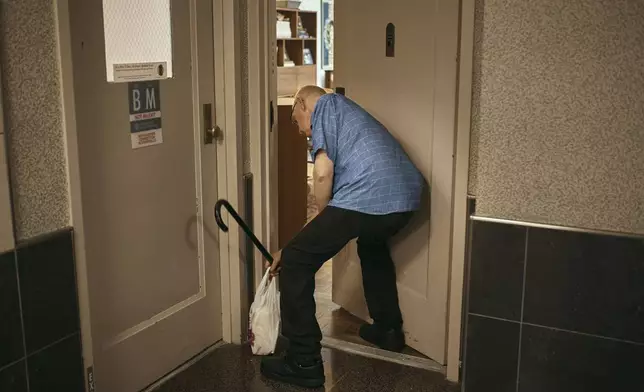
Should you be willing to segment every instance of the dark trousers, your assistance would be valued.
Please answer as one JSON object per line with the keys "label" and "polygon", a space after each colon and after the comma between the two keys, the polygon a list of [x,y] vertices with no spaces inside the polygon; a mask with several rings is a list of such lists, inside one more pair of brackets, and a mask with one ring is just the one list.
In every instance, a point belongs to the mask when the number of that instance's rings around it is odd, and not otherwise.
{"label": "dark trousers", "polygon": [[351,240],[357,237],[358,253],[361,263],[364,291],[370,315],[374,322],[386,328],[400,328],[402,324],[402,316],[399,308],[395,268],[389,252],[388,240],[409,222],[413,213],[409,212],[384,215],[373,215],[328,206],[282,249],[280,285],[282,333],[289,341],[289,354],[297,357],[308,358],[320,356],[322,334],[316,318],[316,306],[314,298],[315,274],[325,262],[337,254]]}

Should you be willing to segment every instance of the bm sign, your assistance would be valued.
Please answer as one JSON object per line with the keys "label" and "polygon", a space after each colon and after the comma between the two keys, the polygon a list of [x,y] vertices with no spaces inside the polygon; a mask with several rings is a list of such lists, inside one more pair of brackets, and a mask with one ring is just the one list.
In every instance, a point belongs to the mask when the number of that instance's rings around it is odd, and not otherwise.
{"label": "bm sign", "polygon": [[129,108],[131,131],[133,133],[148,131],[157,129],[161,129],[161,106],[159,80],[154,81],[134,82],[128,83]]}

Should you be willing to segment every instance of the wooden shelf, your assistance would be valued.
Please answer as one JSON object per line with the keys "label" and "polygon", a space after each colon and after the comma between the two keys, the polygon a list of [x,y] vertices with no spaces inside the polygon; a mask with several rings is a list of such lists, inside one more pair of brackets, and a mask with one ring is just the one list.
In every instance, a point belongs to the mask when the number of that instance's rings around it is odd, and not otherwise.
{"label": "wooden shelf", "polygon": [[293,12],[309,14],[317,14],[317,11],[305,10],[289,8],[282,8],[278,7],[275,9],[279,12]]}
{"label": "wooden shelf", "polygon": [[316,68],[316,64],[312,64],[310,65],[304,65],[286,66],[278,66],[278,68],[292,69],[305,68]]}
{"label": "wooden shelf", "polygon": [[288,38],[283,37],[281,38],[277,38],[278,42],[279,40],[294,41],[316,41],[316,39],[315,37],[307,38],[298,38],[286,37]]}
{"label": "wooden shelf", "polygon": [[[278,169],[280,173],[278,186],[279,194],[279,225],[278,232],[280,248],[296,234],[306,222],[306,161],[304,161],[304,152],[308,149],[307,140],[299,135],[297,126],[293,124],[291,119],[293,98],[288,99],[280,98],[278,102],[278,153]],[[277,8],[277,11],[290,18],[291,37],[285,38],[277,38],[278,61],[277,78],[278,97],[293,97],[299,88],[305,85],[317,85],[317,67],[315,63],[318,59],[316,37],[302,38],[297,35],[298,15],[302,21],[302,25],[309,35],[319,36],[316,12],[293,9]],[[310,49],[314,64],[303,64],[304,54],[305,49]],[[283,66],[285,51],[295,64],[294,66]],[[297,153],[282,153],[293,151]]]}
{"label": "wooden shelf", "polygon": [[[317,39],[316,37],[319,33],[317,29],[317,12],[295,9],[277,8],[277,11],[289,19],[290,23],[291,37],[277,37],[278,92],[282,95],[294,94],[298,88],[304,85],[317,84],[317,68],[316,64],[318,60],[317,47]],[[301,24],[304,29],[311,37],[298,37],[298,20],[301,20]],[[305,51],[310,51],[313,60],[312,64],[304,64]],[[285,53],[295,66],[284,66],[284,61]]]}
{"label": "wooden shelf", "polygon": [[314,65],[302,65],[300,66],[283,66],[277,68],[277,85],[278,95],[281,96],[294,95],[300,87],[307,85],[317,85],[317,67]]}
{"label": "wooden shelf", "polygon": [[[290,23],[291,37],[278,37],[277,40],[284,39],[309,40],[316,40],[316,35],[318,34],[317,27],[317,11],[307,11],[295,9],[291,9],[277,8],[277,12],[282,14],[289,19]],[[303,38],[298,36],[298,19],[302,21],[302,26],[311,37]]]}

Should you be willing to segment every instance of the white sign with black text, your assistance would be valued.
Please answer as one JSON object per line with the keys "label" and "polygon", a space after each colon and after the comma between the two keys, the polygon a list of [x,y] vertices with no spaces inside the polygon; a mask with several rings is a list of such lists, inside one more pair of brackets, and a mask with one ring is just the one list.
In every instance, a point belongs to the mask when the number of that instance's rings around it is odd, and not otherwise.
{"label": "white sign with black text", "polygon": [[159,80],[167,78],[167,62],[154,62],[150,63],[136,63],[114,64],[113,69],[114,82],[129,82],[140,81]]}

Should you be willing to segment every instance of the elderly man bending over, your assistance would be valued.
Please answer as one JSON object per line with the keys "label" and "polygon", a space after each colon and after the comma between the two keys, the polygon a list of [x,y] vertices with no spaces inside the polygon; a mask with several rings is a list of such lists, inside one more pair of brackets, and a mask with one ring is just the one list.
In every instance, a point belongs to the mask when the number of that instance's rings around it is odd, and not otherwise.
{"label": "elderly man bending over", "polygon": [[319,208],[319,214],[307,225],[276,255],[272,270],[273,275],[280,274],[282,333],[290,342],[285,356],[264,358],[260,369],[266,377],[301,386],[315,388],[323,385],[325,380],[321,357],[321,331],[316,319],[316,307],[314,299],[314,276],[321,266],[335,255],[351,240],[356,238],[361,265],[365,295],[370,315],[374,323],[361,326],[359,334],[365,340],[387,350],[400,351],[405,345],[397,290],[395,269],[388,246],[388,240],[409,222],[413,212],[419,208],[424,179],[400,145],[383,125],[357,104],[342,95],[330,94],[317,86],[305,86],[296,95],[292,111],[292,119],[301,134],[312,138],[314,165],[314,192]]}

